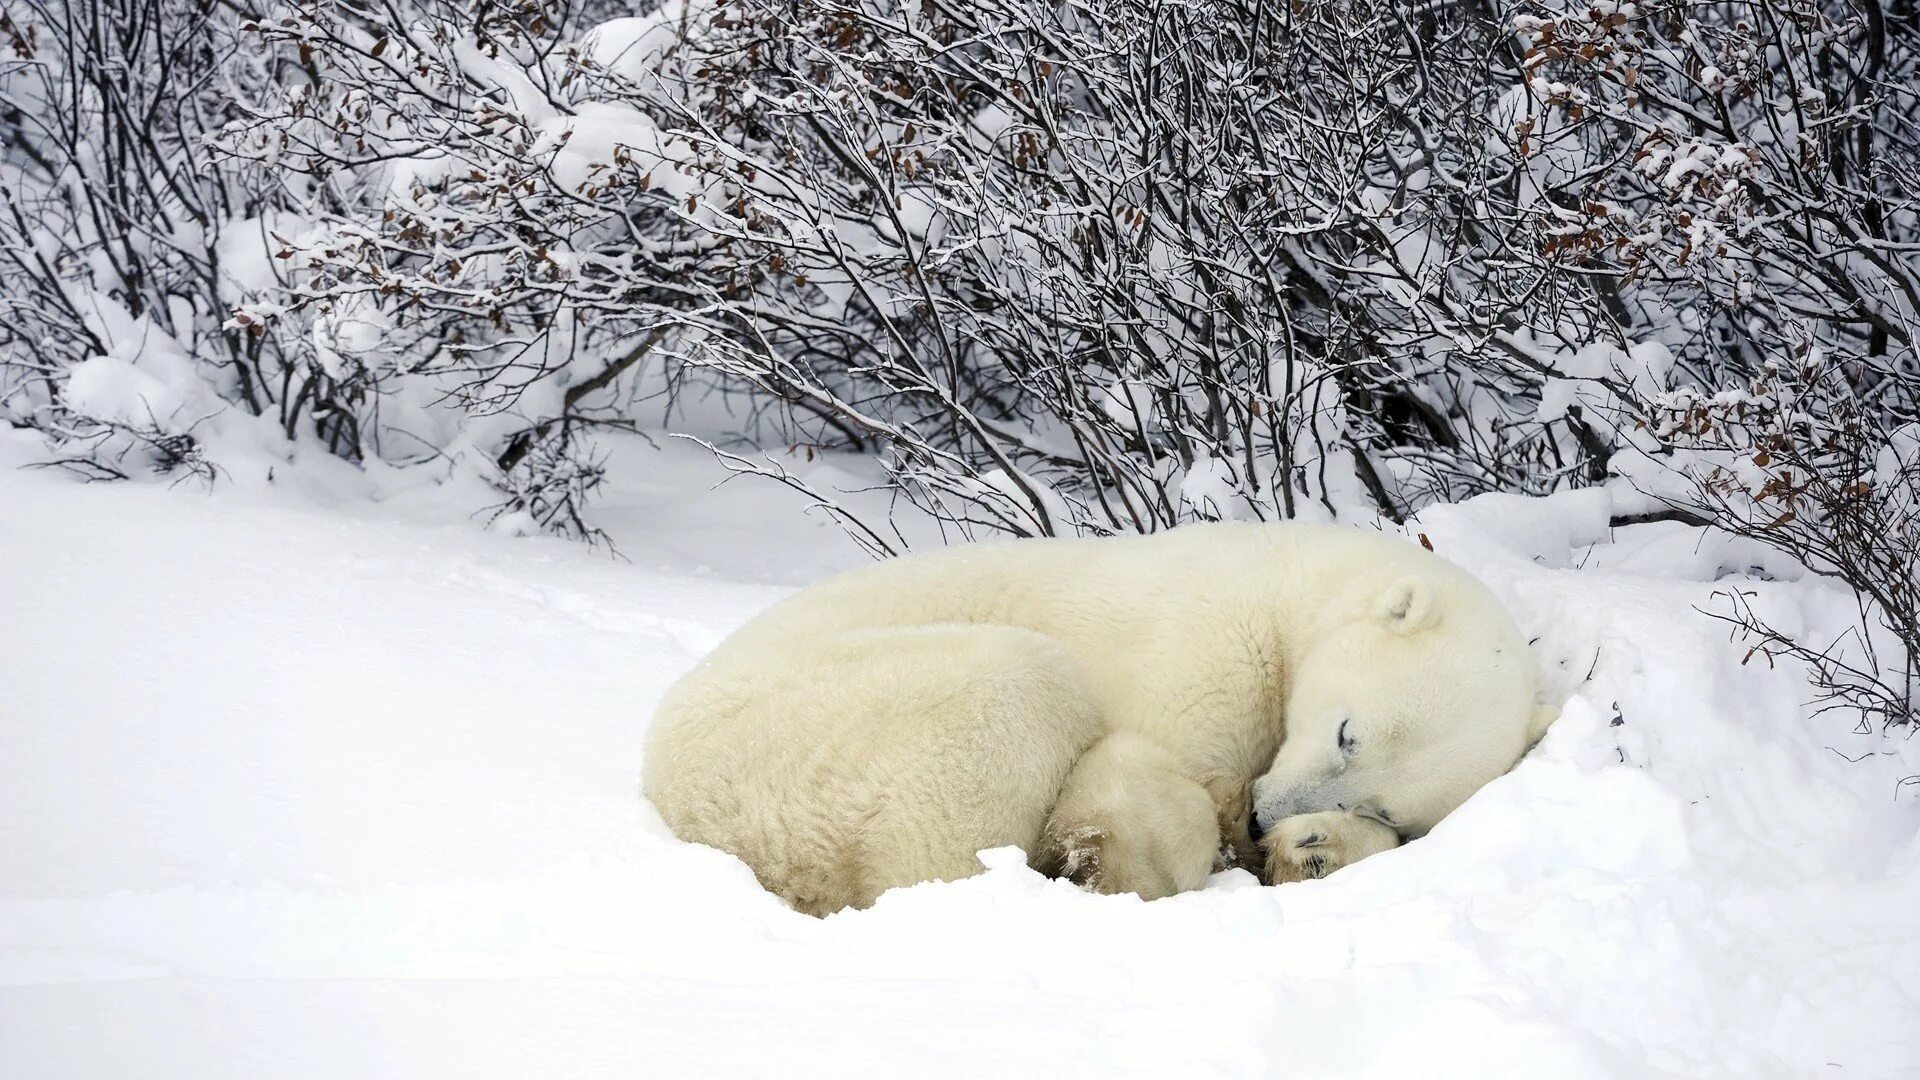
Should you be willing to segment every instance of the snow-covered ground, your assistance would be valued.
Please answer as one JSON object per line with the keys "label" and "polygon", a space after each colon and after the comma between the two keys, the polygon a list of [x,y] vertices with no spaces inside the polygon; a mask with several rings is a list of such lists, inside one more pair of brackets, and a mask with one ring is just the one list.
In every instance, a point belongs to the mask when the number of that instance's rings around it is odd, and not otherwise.
{"label": "snow-covered ground", "polygon": [[[713,466],[671,447],[602,510],[627,558],[361,502],[342,509],[234,482],[212,496],[0,468],[0,1077],[48,1077],[1192,1075],[1897,1077],[1920,1071],[1920,797],[1920,747],[1808,713],[1802,686],[1692,611],[1755,560],[1675,524],[1608,531],[1606,495],[1489,499],[1429,512],[1419,525],[1438,549],[1489,578],[1533,635],[1566,712],[1541,748],[1423,840],[1320,881],[1270,889],[1235,871],[1200,892],[1153,903],[1084,894],[1034,875],[1005,851],[976,879],[893,892],[871,910],[815,920],[785,910],[731,857],[674,841],[636,791],[643,737],[654,700],[695,657],[785,588],[862,559],[834,530],[746,480],[709,494]],[[1769,611],[1819,632],[1845,615],[1845,597],[1805,584],[1754,583]]]}

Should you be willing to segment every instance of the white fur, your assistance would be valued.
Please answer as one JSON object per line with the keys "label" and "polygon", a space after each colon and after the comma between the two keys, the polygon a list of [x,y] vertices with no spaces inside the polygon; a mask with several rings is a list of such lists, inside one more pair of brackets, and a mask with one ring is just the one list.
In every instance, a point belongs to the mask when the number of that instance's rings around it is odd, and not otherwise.
{"label": "white fur", "polygon": [[[648,739],[644,789],[677,835],[739,855],[768,888],[813,914],[866,905],[889,887],[978,873],[977,850],[1012,844],[1034,853],[1034,864],[1105,891],[1162,896],[1199,886],[1224,846],[1249,863],[1259,858],[1248,838],[1249,798],[1268,832],[1269,877],[1315,876],[1420,833],[1519,758],[1534,736],[1534,679],[1523,641],[1494,596],[1460,569],[1407,542],[1351,529],[1302,525],[1217,524],[1149,536],[974,545],[884,562],[802,590],[741,628],[666,695]],[[1336,745],[1341,720],[1359,741],[1350,756]],[[1391,813],[1395,829],[1368,819]]]}

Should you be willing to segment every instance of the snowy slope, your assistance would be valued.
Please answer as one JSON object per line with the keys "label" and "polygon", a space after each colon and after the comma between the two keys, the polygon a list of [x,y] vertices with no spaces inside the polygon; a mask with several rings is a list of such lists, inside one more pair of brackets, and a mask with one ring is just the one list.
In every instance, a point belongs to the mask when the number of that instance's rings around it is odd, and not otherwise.
{"label": "snowy slope", "polygon": [[[1487,576],[1534,635],[1567,712],[1540,750],[1423,840],[1320,881],[1267,890],[1236,871],[1199,893],[1148,904],[1037,879],[1009,852],[982,878],[889,893],[873,910],[816,921],[784,910],[729,856],[675,842],[636,793],[650,704],[707,646],[791,585],[861,558],[829,529],[753,488],[706,494],[711,468],[672,452],[609,508],[630,562],[567,545],[227,489],[211,497],[0,470],[0,1077],[1169,1075],[1412,1076],[1898,1076],[1918,1070],[1920,802],[1900,778],[1920,772],[1920,748],[1808,714],[1791,671],[1769,671],[1692,610],[1753,560],[1670,524],[1607,532],[1605,495],[1485,500],[1430,512],[1420,525],[1439,550]],[[1808,585],[1759,584],[1763,603],[1817,631],[1845,599]]]}

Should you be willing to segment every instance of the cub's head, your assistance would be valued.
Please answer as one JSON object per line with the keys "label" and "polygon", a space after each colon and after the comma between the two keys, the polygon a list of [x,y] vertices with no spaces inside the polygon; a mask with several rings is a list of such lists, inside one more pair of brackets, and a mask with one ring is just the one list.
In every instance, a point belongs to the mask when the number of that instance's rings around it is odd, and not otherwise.
{"label": "cub's head", "polygon": [[1518,628],[1490,590],[1448,566],[1441,573],[1409,576],[1351,601],[1331,632],[1314,642],[1292,671],[1282,745],[1270,770],[1252,787],[1255,835],[1296,814],[1343,810],[1386,823],[1406,838],[1422,835],[1483,785],[1509,770],[1544,731],[1553,715],[1538,703],[1532,662]]}

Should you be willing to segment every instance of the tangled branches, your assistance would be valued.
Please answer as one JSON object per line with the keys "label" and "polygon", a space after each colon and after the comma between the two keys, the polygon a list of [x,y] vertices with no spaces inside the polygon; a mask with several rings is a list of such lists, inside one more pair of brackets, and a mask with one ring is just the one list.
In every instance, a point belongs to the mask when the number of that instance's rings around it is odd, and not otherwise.
{"label": "tangled branches", "polygon": [[[7,417],[62,441],[154,423],[147,445],[226,407],[355,461],[460,457],[538,525],[591,536],[585,503],[604,475],[596,433],[636,427],[640,411],[718,394],[734,426],[691,431],[734,464],[804,488],[809,480],[765,452],[831,446],[875,455],[901,496],[966,533],[1154,531],[1191,520],[1404,513],[1489,489],[1535,493],[1621,478],[1849,582],[1890,672],[1912,671],[1911,458],[1920,302],[1917,20],[1912,5],[1874,0],[1517,0],[1495,3],[1088,0],[675,0],[620,18],[586,0],[310,0],[199,11],[186,0],[119,0],[110,19],[29,3],[5,23],[2,265],[0,393]],[[139,440],[107,439],[88,458],[107,470]],[[884,524],[847,521],[857,536],[884,549]]]}

